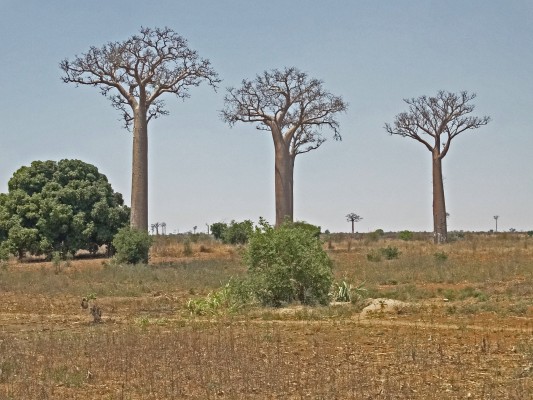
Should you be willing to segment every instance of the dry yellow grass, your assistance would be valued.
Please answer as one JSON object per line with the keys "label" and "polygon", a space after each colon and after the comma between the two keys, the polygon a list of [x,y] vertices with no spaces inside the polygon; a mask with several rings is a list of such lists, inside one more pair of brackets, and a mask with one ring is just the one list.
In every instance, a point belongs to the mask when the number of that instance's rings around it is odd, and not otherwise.
{"label": "dry yellow grass", "polygon": [[[184,242],[159,237],[151,253],[152,266],[125,267],[107,264],[106,260],[78,260],[58,271],[49,263],[11,264],[0,267],[0,399],[433,399],[530,399],[533,387],[533,247],[525,237],[510,236],[498,238],[474,236],[439,248],[425,241],[406,242],[389,239],[371,243],[363,240],[332,242],[336,279],[347,279],[356,284],[364,281],[371,297],[398,297],[413,305],[391,314],[379,314],[362,319],[359,314],[362,304],[313,308],[294,307],[288,312],[257,308],[227,316],[200,318],[191,316],[186,308],[187,298],[202,296],[224,284],[231,277],[247,273],[239,255],[242,250],[210,241],[191,242],[192,254],[184,255]],[[87,311],[80,307],[81,297],[93,293],[103,312],[103,322],[95,325]],[[397,260],[370,262],[366,256],[371,250],[389,246],[397,247],[402,253]],[[433,253],[443,251],[449,256],[443,263],[436,260]]]}
{"label": "dry yellow grass", "polygon": [[240,250],[234,246],[224,244],[211,238],[195,239],[192,240],[178,236],[156,236],[150,252],[150,263],[156,264],[194,258],[199,259],[228,259],[233,257]]}

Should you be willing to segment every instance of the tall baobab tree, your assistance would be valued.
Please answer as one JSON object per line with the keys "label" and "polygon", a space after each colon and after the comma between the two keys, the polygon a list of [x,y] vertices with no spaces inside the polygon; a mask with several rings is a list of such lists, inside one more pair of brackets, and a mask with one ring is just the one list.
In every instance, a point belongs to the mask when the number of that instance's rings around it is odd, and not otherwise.
{"label": "tall baobab tree", "polygon": [[442,159],[447,155],[452,141],[456,136],[465,131],[478,128],[487,124],[490,120],[489,116],[480,117],[470,116],[475,107],[470,103],[477,95],[463,91],[457,94],[443,91],[439,91],[435,97],[424,96],[404,100],[409,106],[409,111],[398,114],[393,124],[385,124],[386,131],[392,135],[398,135],[411,138],[424,145],[432,154],[433,207],[434,239],[435,243],[443,243],[447,241],[447,227],[444,189],[442,175]]}
{"label": "tall baobab tree", "polygon": [[182,99],[189,98],[189,88],[196,86],[205,81],[214,88],[220,82],[208,59],[200,59],[196,51],[189,48],[186,40],[169,28],[141,28],[140,33],[122,42],[110,42],[99,48],[92,46],[86,53],[71,60],[66,59],[60,62],[60,67],[64,72],[62,79],[65,83],[98,87],[102,95],[110,99],[113,107],[121,111],[126,129],[133,129],[132,185],[131,196],[131,213],[130,224],[135,229],[148,230],[148,123],[162,115],[167,115],[161,95],[171,93]]}
{"label": "tall baobab tree", "polygon": [[363,218],[360,216],[354,213],[350,213],[346,215],[347,221],[352,223],[351,224],[352,234],[356,233],[355,232],[354,227],[355,229],[355,223],[361,221]]}
{"label": "tall baobab tree", "polygon": [[321,80],[309,78],[305,73],[293,67],[280,70],[276,69],[264,72],[252,80],[243,80],[240,88],[228,88],[225,98],[225,108],[221,114],[223,120],[232,126],[237,122],[255,123],[258,130],[270,132],[273,138],[275,154],[275,179],[276,227],[286,219],[293,221],[293,180],[294,164],[296,156],[316,149],[324,143],[323,129],[328,128],[332,130],[334,139],[340,140],[339,124],[335,117],[337,113],[346,111],[347,105],[342,98],[326,91]]}

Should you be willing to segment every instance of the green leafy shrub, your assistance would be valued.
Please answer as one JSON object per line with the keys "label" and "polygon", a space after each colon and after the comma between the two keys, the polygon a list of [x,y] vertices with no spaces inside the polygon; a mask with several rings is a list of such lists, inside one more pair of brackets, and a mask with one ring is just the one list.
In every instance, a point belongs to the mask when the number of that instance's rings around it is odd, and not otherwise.
{"label": "green leafy shrub", "polygon": [[220,240],[222,240],[224,233],[227,228],[228,227],[226,223],[220,222],[219,222],[212,224],[210,227],[211,232],[215,238],[215,239]]}
{"label": "green leafy shrub", "polygon": [[7,261],[9,258],[10,251],[9,250],[8,244],[7,242],[3,242],[0,246],[0,261]]}
{"label": "green leafy shrub", "polygon": [[533,237],[533,230],[531,230],[527,232],[528,237]]}
{"label": "green leafy shrub", "polygon": [[254,295],[250,281],[246,280],[237,280],[231,279],[224,287],[216,291],[209,293],[206,297],[197,299],[189,299],[186,305],[191,314],[201,316],[212,315],[231,314],[239,311],[254,302]]}
{"label": "green leafy shrub", "polygon": [[462,231],[451,231],[453,232],[449,232],[447,238],[448,242],[454,242],[459,241],[465,239],[465,233]]}
{"label": "green leafy shrub", "polygon": [[304,304],[312,304],[316,303],[325,304],[329,303],[329,293],[332,282],[331,260],[323,249],[321,243],[308,229],[299,227],[292,224],[284,224],[277,228],[274,228],[261,219],[258,227],[250,238],[246,259],[252,279],[256,296],[263,305],[277,306],[297,300]]}
{"label": "green leafy shrub", "polygon": [[130,210],[124,203],[121,194],[113,190],[105,175],[101,174],[96,167],[78,160],[65,159],[58,162],[52,161],[33,161],[31,165],[19,168],[8,182],[8,194],[0,194],[0,241],[7,241],[9,252],[21,258],[27,253],[38,255],[45,254],[50,260],[54,252],[60,252],[63,257],[68,253],[74,254],[81,249],[89,251],[103,245],[110,246],[116,232],[128,222]]}
{"label": "green leafy shrub", "polygon": [[245,244],[248,242],[249,238],[253,231],[253,222],[249,220],[246,220],[242,222],[237,222],[232,220],[230,224],[226,228],[223,233],[222,238],[223,242],[229,244]]}
{"label": "green leafy shrub", "polygon": [[398,233],[398,238],[405,241],[409,241],[413,239],[413,234],[412,232],[408,230],[405,230]]}
{"label": "green leafy shrub", "polygon": [[382,229],[378,229],[373,232],[371,232],[365,235],[365,237],[366,241],[371,242],[377,242],[381,238],[384,236],[384,232]]}
{"label": "green leafy shrub", "polygon": [[113,239],[113,246],[116,250],[115,258],[118,262],[131,264],[144,263],[148,263],[148,253],[152,243],[152,237],[145,231],[130,228],[129,226],[124,228],[120,229]]}
{"label": "green leafy shrub", "polygon": [[385,258],[386,260],[390,260],[397,259],[401,253],[396,247],[388,246],[389,247],[373,250],[367,254],[367,260],[373,262],[378,262]]}
{"label": "green leafy shrub", "polygon": [[387,248],[380,248],[379,250],[383,257],[388,260],[397,259],[401,253],[398,249],[398,248],[390,246],[385,247]]}
{"label": "green leafy shrub", "polygon": [[291,226],[290,227],[302,229],[307,231],[312,235],[317,238],[319,238],[321,234],[321,227],[319,226],[314,225],[304,221],[297,221],[295,222],[286,222],[287,226]]}

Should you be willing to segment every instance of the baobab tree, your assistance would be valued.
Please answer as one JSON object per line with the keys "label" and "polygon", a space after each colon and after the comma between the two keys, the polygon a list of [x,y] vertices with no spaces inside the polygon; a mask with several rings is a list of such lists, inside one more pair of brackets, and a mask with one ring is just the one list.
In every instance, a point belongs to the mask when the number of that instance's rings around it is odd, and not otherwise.
{"label": "baobab tree", "polygon": [[240,88],[228,88],[225,98],[225,108],[221,113],[222,119],[231,126],[238,122],[255,123],[258,130],[270,132],[273,138],[275,154],[275,183],[276,227],[286,220],[293,221],[293,180],[294,164],[296,156],[316,149],[324,143],[323,129],[327,128],[333,131],[333,138],[340,141],[339,124],[335,117],[338,113],[346,110],[347,105],[342,98],[326,91],[321,80],[309,78],[307,74],[291,66],[282,70],[274,69],[256,76],[254,80],[243,80]]}
{"label": "baobab tree", "polygon": [[164,102],[160,97],[166,93],[171,93],[182,99],[189,98],[189,88],[196,86],[205,81],[214,88],[220,81],[209,60],[200,58],[196,51],[189,48],[186,40],[169,28],[141,28],[140,33],[122,42],[110,42],[99,48],[92,46],[86,53],[71,60],[65,59],[59,65],[65,74],[61,79],[66,83],[98,87],[102,95],[110,99],[113,107],[121,112],[125,127],[129,130],[133,127],[133,141],[131,211],[130,225],[135,229],[148,230],[148,123],[162,115],[168,115]]}
{"label": "baobab tree", "polygon": [[348,222],[351,222],[352,234],[356,233],[355,232],[354,230],[355,224],[355,223],[361,221],[363,218],[360,216],[354,213],[350,213],[346,215],[346,217]]}
{"label": "baobab tree", "polygon": [[393,125],[385,124],[386,131],[392,135],[398,135],[411,138],[424,145],[432,154],[433,209],[434,243],[443,243],[447,241],[447,225],[444,189],[442,175],[442,160],[448,153],[452,140],[461,133],[468,130],[475,129],[487,124],[490,120],[489,116],[479,117],[471,116],[475,106],[470,103],[477,95],[463,91],[457,94],[443,91],[439,91],[435,97],[424,96],[404,100],[409,106],[409,111],[398,114],[395,118]]}

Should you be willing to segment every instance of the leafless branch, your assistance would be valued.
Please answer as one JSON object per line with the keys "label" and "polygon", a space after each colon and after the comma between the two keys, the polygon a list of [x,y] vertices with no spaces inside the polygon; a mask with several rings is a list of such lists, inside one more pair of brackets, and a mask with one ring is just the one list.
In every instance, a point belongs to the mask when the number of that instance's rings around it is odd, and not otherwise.
{"label": "leafless branch", "polygon": [[67,83],[99,87],[102,94],[110,99],[113,106],[121,112],[127,128],[131,127],[132,111],[141,106],[147,111],[147,121],[169,113],[164,108],[164,103],[158,98],[164,93],[171,93],[182,99],[189,97],[188,88],[196,86],[205,81],[215,89],[220,80],[208,60],[200,58],[196,51],[190,49],[186,40],[169,28],[146,28],[142,27],[139,33],[122,42],[110,42],[99,48],[91,47],[88,52],[71,60],[66,59],[60,62],[60,67],[64,73],[62,80]]}
{"label": "leafless branch", "polygon": [[464,131],[478,128],[490,122],[490,116],[478,117],[467,115],[473,112],[475,107],[468,102],[476,98],[476,94],[463,91],[457,94],[440,90],[435,97],[423,96],[404,100],[409,106],[409,111],[398,114],[392,125],[385,123],[385,128],[388,133],[412,138],[425,145],[429,151],[436,152],[440,158],[444,158],[449,149],[452,139]]}
{"label": "leafless branch", "polygon": [[266,71],[256,76],[254,80],[243,80],[240,88],[228,88],[225,98],[225,107],[221,112],[221,118],[231,126],[238,122],[247,122],[256,124],[257,129],[281,133],[279,139],[290,146],[290,151],[293,156],[316,149],[326,140],[323,135],[324,127],[332,130],[334,139],[340,140],[339,124],[335,117],[337,113],[347,110],[347,105],[341,98],[323,90],[323,81],[308,78],[307,74],[293,67],[282,70],[276,70]]}

